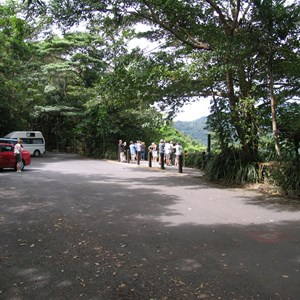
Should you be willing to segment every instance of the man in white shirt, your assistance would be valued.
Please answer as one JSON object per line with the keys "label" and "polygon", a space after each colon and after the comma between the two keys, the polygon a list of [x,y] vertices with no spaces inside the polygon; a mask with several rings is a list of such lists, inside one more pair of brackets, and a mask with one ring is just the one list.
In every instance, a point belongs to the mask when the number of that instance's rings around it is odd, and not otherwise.
{"label": "man in white shirt", "polygon": [[169,141],[167,143],[166,141],[165,148],[165,155],[166,165],[169,166],[171,165],[171,152],[172,154],[171,145]]}
{"label": "man in white shirt", "polygon": [[21,171],[22,155],[21,156],[22,150],[22,140],[20,139],[18,139],[17,143],[14,148],[14,154],[16,159],[17,165],[16,164],[17,168],[17,172],[20,173]]}
{"label": "man in white shirt", "polygon": [[181,143],[177,143],[175,147],[175,154],[176,156],[175,161],[175,165],[177,166],[179,162],[179,156],[182,155],[182,148]]}

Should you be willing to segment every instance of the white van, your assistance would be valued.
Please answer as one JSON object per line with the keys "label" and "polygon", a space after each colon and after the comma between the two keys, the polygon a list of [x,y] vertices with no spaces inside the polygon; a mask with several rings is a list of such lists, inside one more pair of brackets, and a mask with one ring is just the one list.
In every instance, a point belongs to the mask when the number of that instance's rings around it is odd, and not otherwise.
{"label": "white van", "polygon": [[30,152],[30,154],[36,157],[42,155],[40,154],[45,154],[45,140],[41,132],[39,131],[15,131],[6,135],[4,138],[16,139],[20,138],[23,142],[23,147]]}

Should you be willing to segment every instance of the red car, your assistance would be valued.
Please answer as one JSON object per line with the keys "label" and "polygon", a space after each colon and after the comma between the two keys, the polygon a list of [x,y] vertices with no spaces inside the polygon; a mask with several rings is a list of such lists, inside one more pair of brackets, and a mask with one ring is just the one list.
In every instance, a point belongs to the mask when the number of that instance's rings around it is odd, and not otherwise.
{"label": "red car", "polygon": [[[4,168],[12,168],[16,169],[16,159],[14,155],[14,144],[0,143],[0,171]],[[30,152],[26,150],[22,150],[22,159],[21,170],[23,170],[25,166],[29,165],[31,163],[31,159]]]}

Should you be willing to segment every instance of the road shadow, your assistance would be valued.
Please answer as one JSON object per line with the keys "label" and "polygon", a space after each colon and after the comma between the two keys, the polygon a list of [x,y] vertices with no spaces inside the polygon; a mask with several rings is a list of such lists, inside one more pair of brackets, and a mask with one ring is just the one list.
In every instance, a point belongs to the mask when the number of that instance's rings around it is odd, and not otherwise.
{"label": "road shadow", "polygon": [[[73,156],[62,156],[36,160],[29,171],[18,177],[8,173],[2,174],[0,193],[1,208],[0,217],[1,227],[0,264],[1,299],[179,299],[296,299],[299,295],[300,243],[300,212],[287,210],[271,203],[265,204],[256,192],[242,192],[238,189],[220,189],[192,180],[186,176],[178,176],[94,160],[83,160]],[[259,213],[262,219],[255,219]]]}

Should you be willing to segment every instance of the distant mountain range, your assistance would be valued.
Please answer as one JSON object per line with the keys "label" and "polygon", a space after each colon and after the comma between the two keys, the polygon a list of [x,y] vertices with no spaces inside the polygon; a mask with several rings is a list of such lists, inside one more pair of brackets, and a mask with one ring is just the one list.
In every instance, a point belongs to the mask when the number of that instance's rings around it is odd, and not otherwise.
{"label": "distant mountain range", "polygon": [[180,132],[191,137],[192,138],[198,141],[205,146],[207,146],[207,137],[208,131],[204,129],[206,126],[207,117],[202,117],[198,119],[193,121],[178,121],[174,122],[174,127]]}

